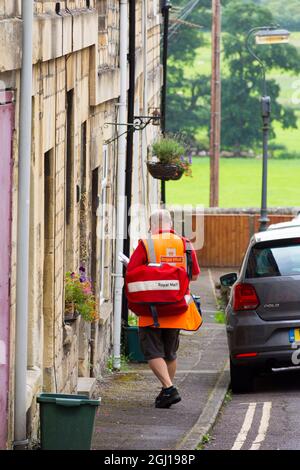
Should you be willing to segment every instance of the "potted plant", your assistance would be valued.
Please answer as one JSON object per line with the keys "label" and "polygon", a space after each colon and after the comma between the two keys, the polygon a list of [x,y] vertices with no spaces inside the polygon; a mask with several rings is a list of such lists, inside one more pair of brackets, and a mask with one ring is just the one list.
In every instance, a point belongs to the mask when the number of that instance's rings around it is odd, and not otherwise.
{"label": "potted plant", "polygon": [[93,293],[91,280],[85,277],[85,268],[80,268],[80,274],[72,272],[67,272],[65,278],[65,322],[71,322],[76,320],[79,315],[87,322],[95,322],[98,318],[96,300]]}
{"label": "potted plant", "polygon": [[146,362],[144,355],[140,347],[138,333],[138,322],[137,317],[134,313],[129,313],[128,321],[128,325],[126,328],[126,352],[129,357],[129,360],[133,362]]}
{"label": "potted plant", "polygon": [[170,137],[163,137],[152,144],[152,152],[154,159],[147,162],[147,166],[150,173],[153,177],[164,181],[173,180],[178,180],[185,174],[190,176],[191,174],[190,164],[184,155],[185,150],[183,145],[175,139]]}

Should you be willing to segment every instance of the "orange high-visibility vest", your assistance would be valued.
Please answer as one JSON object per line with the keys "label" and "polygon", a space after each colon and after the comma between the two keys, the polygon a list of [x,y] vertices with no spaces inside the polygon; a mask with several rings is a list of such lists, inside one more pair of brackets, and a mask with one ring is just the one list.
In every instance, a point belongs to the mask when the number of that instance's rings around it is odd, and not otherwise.
{"label": "orange high-visibility vest", "polygon": [[[154,256],[157,263],[166,263],[175,265],[187,269],[187,266],[185,250],[185,243],[181,237],[171,232],[161,232],[163,233],[151,235],[153,242],[152,247],[148,244],[147,240],[143,240],[143,243],[147,252],[148,261],[153,260]],[[202,319],[192,298],[190,295],[190,303],[187,311],[181,314],[163,316],[159,318],[160,328],[168,328],[181,329],[190,331],[194,331],[198,330],[202,323]],[[153,326],[153,319],[150,314],[148,315],[139,316],[139,327]],[[154,248],[154,253],[149,252]]]}

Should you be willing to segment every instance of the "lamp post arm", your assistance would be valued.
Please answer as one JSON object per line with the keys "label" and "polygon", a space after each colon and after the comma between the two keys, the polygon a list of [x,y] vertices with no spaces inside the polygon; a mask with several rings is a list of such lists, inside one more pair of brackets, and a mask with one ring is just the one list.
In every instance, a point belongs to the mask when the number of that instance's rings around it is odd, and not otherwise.
{"label": "lamp post arm", "polygon": [[279,25],[270,25],[272,26],[257,27],[253,28],[248,32],[246,40],[246,46],[248,51],[253,58],[258,62],[260,66],[262,71],[263,87],[263,95],[266,96],[266,66],[262,60],[256,55],[250,45],[250,40],[253,34],[258,31],[267,31],[277,29]]}
{"label": "lamp post arm", "polygon": [[263,95],[266,96],[266,67],[264,63],[254,52],[250,45],[250,40],[255,32],[263,30],[268,30],[273,28],[271,27],[255,27],[257,28],[252,28],[249,32],[246,39],[246,46],[248,51],[252,56],[259,64],[261,68],[262,73],[263,85]]}

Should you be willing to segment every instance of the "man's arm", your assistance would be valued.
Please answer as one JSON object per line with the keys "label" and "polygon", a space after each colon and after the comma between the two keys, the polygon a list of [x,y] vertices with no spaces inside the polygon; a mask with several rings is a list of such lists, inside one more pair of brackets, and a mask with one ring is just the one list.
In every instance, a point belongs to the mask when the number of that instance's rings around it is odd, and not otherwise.
{"label": "man's arm", "polygon": [[192,250],[192,281],[196,281],[198,278],[201,272],[198,262],[197,255],[196,256],[196,252],[193,248]]}

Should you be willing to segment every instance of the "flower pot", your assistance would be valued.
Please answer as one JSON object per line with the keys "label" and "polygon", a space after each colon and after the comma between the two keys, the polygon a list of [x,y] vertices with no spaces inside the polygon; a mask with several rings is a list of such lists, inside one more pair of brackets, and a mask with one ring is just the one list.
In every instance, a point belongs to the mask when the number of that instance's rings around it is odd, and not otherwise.
{"label": "flower pot", "polygon": [[71,323],[75,321],[76,321],[80,314],[76,311],[70,311],[72,312],[66,311],[65,310],[64,321],[67,323]]}
{"label": "flower pot", "polygon": [[184,168],[177,164],[171,163],[165,163],[150,161],[151,162],[147,162],[147,164],[148,170],[153,178],[158,179],[165,181],[172,180],[178,180],[182,177],[184,172]]}
{"label": "flower pot", "polygon": [[138,326],[130,326],[125,328],[126,332],[126,352],[129,357],[130,362],[147,362],[142,351],[141,350],[139,342],[138,330]]}

